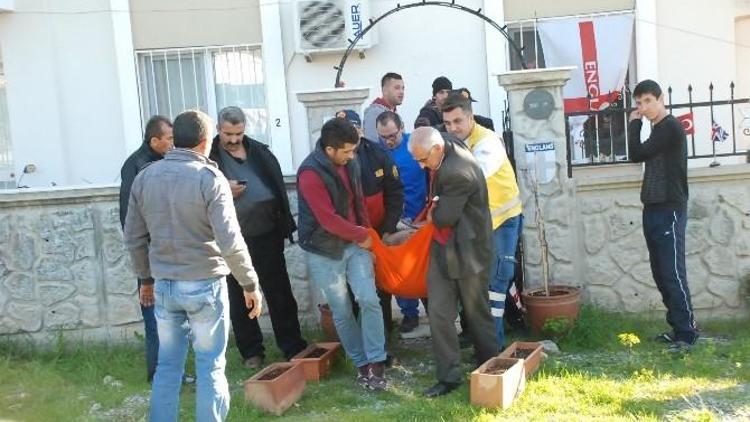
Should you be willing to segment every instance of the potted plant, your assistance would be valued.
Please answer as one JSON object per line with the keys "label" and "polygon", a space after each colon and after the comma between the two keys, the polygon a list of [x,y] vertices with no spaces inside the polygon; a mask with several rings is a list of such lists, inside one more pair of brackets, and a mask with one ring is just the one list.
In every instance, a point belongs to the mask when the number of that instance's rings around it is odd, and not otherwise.
{"label": "potted plant", "polygon": [[543,288],[525,289],[522,293],[522,300],[528,316],[528,322],[533,333],[537,334],[541,333],[546,322],[551,319],[563,318],[568,320],[570,325],[574,323],[580,309],[580,303],[581,291],[579,287],[560,284],[550,284],[548,248],[544,218],[541,211],[536,172],[536,160],[534,160],[535,167],[531,169],[526,169],[525,172],[529,177],[535,203],[535,219],[540,247],[542,270]]}
{"label": "potted plant", "polygon": [[502,357],[516,359],[520,359],[524,362],[525,374],[527,378],[534,374],[538,368],[543,358],[543,345],[539,342],[514,342],[504,350],[497,356]]}
{"label": "potted plant", "polygon": [[244,386],[245,398],[259,408],[265,411],[276,415],[280,415],[297,401],[301,397],[306,385],[304,369],[299,363],[281,362],[270,365],[252,377],[245,381]]}
{"label": "potted plant", "polygon": [[305,377],[307,381],[318,381],[326,376],[331,370],[336,353],[340,347],[340,342],[323,342],[321,343],[315,343],[310,345],[292,358],[290,362],[298,363],[303,366]]}
{"label": "potted plant", "polygon": [[508,408],[514,400],[525,389],[525,372],[523,360],[500,357],[493,357],[471,373],[470,386],[470,400],[473,405],[485,407],[500,407],[504,409]]}

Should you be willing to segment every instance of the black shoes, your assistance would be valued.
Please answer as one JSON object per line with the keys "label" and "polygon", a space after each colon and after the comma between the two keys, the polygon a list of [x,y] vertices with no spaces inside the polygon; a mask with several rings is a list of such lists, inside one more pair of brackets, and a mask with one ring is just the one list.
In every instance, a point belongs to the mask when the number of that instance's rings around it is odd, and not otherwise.
{"label": "black shoes", "polygon": [[424,396],[428,398],[433,398],[441,396],[449,393],[453,391],[459,387],[460,383],[439,382],[424,392]]}
{"label": "black shoes", "polygon": [[657,335],[653,337],[654,341],[662,343],[669,344],[675,341],[674,334],[671,332],[665,332]]}
{"label": "black shoes", "polygon": [[686,354],[690,352],[693,348],[695,346],[696,342],[689,343],[684,341],[677,340],[669,344],[665,349],[667,353],[674,354]]}

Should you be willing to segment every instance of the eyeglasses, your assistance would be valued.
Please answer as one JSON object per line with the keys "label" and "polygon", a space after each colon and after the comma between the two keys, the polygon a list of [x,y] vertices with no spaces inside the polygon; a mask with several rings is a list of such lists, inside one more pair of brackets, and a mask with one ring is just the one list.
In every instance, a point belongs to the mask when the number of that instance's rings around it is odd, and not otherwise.
{"label": "eyeglasses", "polygon": [[394,141],[394,142],[400,138],[401,130],[398,131],[389,135],[377,135],[383,140],[385,140]]}
{"label": "eyeglasses", "polygon": [[430,148],[427,154],[424,158],[420,159],[415,159],[416,162],[422,164],[426,164],[427,160],[429,160],[429,159],[432,154],[433,149],[434,151],[434,146]]}

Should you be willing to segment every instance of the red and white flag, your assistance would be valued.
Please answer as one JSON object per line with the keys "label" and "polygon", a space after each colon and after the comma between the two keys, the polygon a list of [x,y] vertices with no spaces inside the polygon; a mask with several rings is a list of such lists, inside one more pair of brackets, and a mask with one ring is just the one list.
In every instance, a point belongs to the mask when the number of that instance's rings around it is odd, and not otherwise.
{"label": "red and white flag", "polygon": [[694,120],[693,112],[689,112],[675,117],[681,123],[686,135],[692,135],[695,133]]}
{"label": "red and white flag", "polygon": [[[623,87],[631,51],[634,22],[634,16],[631,12],[597,17],[583,17],[547,20],[539,23],[538,27],[546,67],[575,66],[571,74],[571,78],[563,88],[564,108],[566,113],[604,109],[617,99]],[[583,116],[573,116],[568,119],[571,137],[576,145],[583,145],[583,126],[589,116]],[[582,148],[573,148],[573,161],[584,159]]]}
{"label": "red and white flag", "polygon": [[540,22],[538,26],[546,67],[577,66],[563,90],[565,105],[565,112],[576,112],[606,108],[617,96],[623,86],[628,67],[631,49],[634,21],[632,12],[598,17],[556,19]]}

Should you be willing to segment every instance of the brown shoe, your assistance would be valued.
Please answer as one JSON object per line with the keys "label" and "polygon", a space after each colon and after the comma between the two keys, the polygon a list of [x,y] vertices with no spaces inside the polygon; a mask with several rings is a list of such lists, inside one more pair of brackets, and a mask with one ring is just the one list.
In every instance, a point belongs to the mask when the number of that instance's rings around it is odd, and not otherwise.
{"label": "brown shoe", "polygon": [[258,369],[263,365],[264,357],[259,355],[258,355],[245,359],[243,362],[243,366],[249,369]]}
{"label": "brown shoe", "polygon": [[369,371],[368,388],[375,391],[382,391],[386,389],[387,383],[385,377],[385,366],[384,362],[379,362],[370,364]]}
{"label": "brown shoe", "polygon": [[356,381],[358,385],[364,388],[369,388],[369,372],[370,364],[366,364],[357,368],[357,372],[358,372],[357,376]]}

